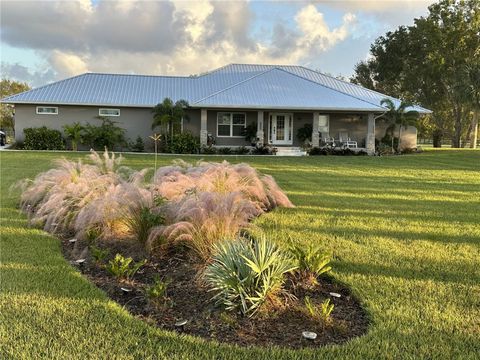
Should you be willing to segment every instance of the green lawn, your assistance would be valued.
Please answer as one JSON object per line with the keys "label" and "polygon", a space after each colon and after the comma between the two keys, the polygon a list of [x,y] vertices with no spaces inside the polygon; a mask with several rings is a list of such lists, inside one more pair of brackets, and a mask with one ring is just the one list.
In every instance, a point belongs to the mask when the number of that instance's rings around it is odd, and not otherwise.
{"label": "green lawn", "polygon": [[[443,150],[402,157],[313,157],[307,158],[229,157],[229,161],[246,161],[265,173],[272,174],[297,206],[293,209],[281,209],[260,218],[256,223],[281,242],[288,236],[302,242],[321,242],[335,253],[334,277],[350,286],[361,300],[371,317],[371,325],[367,334],[340,346],[330,346],[313,350],[293,351],[281,349],[240,348],[213,343],[160,330],[133,317],[86,280],[62,258],[59,241],[45,232],[28,227],[25,217],[16,210],[18,192],[9,193],[10,184],[49,168],[52,160],[65,154],[30,152],[1,152],[1,239],[0,358],[55,358],[59,359],[95,358],[236,359],[301,359],[314,358],[341,359],[478,358],[480,351],[480,151],[458,150]],[[125,164],[137,168],[153,166],[153,155],[127,155]],[[161,156],[161,164],[169,163],[174,157]],[[73,158],[86,154],[66,154]]]}

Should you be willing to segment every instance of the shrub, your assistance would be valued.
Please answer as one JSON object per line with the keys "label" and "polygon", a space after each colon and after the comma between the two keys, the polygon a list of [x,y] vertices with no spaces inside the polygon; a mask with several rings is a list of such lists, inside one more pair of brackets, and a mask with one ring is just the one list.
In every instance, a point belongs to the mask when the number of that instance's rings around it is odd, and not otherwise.
{"label": "shrub", "polygon": [[92,125],[89,123],[85,124],[84,131],[82,137],[82,142],[88,144],[92,148],[97,150],[101,150],[106,148],[112,150],[117,146],[123,146],[126,142],[124,134],[125,134],[125,130],[116,125],[117,123],[107,118],[98,116],[100,117],[96,117],[102,122],[99,126]]}
{"label": "shrub", "polygon": [[308,245],[302,244],[291,244],[288,250],[297,266],[297,272],[303,280],[306,280],[308,284],[318,284],[316,278],[322,274],[331,270],[331,266],[329,264],[331,260],[331,256],[321,251],[320,247],[310,242]]}
{"label": "shrub", "polygon": [[212,262],[207,268],[204,275],[207,285],[216,293],[213,299],[225,306],[227,310],[234,310],[239,309],[242,314],[248,316],[253,316],[266,301],[273,298],[282,288],[284,281],[284,275],[296,268],[287,256],[272,242],[263,237],[252,244],[243,239],[223,242],[215,246],[216,253],[213,258]]}
{"label": "shrub", "polygon": [[121,255],[117,253],[114,259],[110,260],[106,266],[106,270],[112,275],[118,279],[125,280],[130,280],[135,274],[146,262],[146,259],[139,262],[135,262],[131,257],[126,258]]}
{"label": "shrub", "polygon": [[221,147],[217,148],[217,150],[218,154],[227,155],[233,154],[232,153],[232,148],[228,147]]}
{"label": "shrub", "polygon": [[320,306],[313,304],[308,295],[304,300],[306,309],[308,314],[313,318],[322,321],[326,323],[331,323],[331,313],[334,308],[334,304],[330,304],[330,299],[326,299],[325,301],[320,304]]}
{"label": "shrub", "polygon": [[76,122],[71,125],[65,125],[63,126],[64,132],[67,138],[71,141],[72,151],[77,151],[78,149],[78,143],[80,143],[82,138],[82,132],[84,131],[84,127],[78,122]]}
{"label": "shrub", "polygon": [[271,155],[275,152],[274,151],[272,147],[267,145],[262,145],[264,146],[257,146],[252,150],[252,154],[257,155]]}
{"label": "shrub", "polygon": [[169,150],[169,152],[177,154],[197,154],[200,150],[200,142],[199,137],[193,135],[191,132],[186,131],[182,133],[174,134],[171,139]]}
{"label": "shrub", "polygon": [[65,144],[60,131],[52,129],[50,129],[45,126],[37,128],[25,128],[24,131],[25,137],[24,144],[24,148],[28,150],[65,150]]}
{"label": "shrub", "polygon": [[216,148],[212,146],[203,146],[200,151],[203,154],[217,154],[217,148]]}
{"label": "shrub", "polygon": [[300,141],[302,143],[306,143],[311,141],[313,130],[312,124],[305,124],[305,125],[297,130],[297,137]]}
{"label": "shrub", "polygon": [[242,146],[240,147],[239,147],[235,149],[235,153],[239,155],[245,155],[250,153],[250,149],[246,148],[248,147]]}
{"label": "shrub", "polygon": [[144,143],[144,142],[141,136],[138,136],[135,141],[136,142],[131,142],[129,145],[130,149],[134,152],[143,152],[145,148]]}
{"label": "shrub", "polygon": [[246,126],[243,130],[242,132],[242,136],[244,136],[246,141],[251,144],[254,145],[256,141],[257,137],[257,123],[255,122],[256,123],[251,123]]}

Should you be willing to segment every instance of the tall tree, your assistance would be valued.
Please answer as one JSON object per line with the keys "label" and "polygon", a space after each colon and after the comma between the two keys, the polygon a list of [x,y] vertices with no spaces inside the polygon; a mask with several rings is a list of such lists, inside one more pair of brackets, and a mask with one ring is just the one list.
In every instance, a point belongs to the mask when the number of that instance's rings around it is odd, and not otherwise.
{"label": "tall tree", "polygon": [[[19,82],[3,78],[0,82],[0,99],[19,93],[30,90],[30,86],[26,83]],[[0,106],[0,128],[7,129],[12,129],[14,132],[14,107],[9,104],[5,104],[1,103]]]}
{"label": "tall tree", "polygon": [[471,105],[465,102],[463,95],[456,86],[460,69],[480,55],[480,2],[476,0],[442,0],[429,7],[429,15],[416,19],[413,26],[400,28],[377,39],[371,47],[372,59],[357,64],[352,81],[374,89],[417,103],[434,110],[434,114],[428,117],[431,122],[431,132],[437,145],[444,134],[450,136],[454,147],[460,147],[462,138],[466,136]]}

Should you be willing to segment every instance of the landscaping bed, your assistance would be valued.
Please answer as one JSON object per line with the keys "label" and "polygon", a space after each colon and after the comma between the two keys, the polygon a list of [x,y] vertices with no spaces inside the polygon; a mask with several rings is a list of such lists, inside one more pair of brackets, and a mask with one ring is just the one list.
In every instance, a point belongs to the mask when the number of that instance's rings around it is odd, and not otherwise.
{"label": "landscaping bed", "polygon": [[[273,345],[290,348],[314,347],[330,344],[338,344],[365,333],[368,326],[368,318],[359,303],[346,287],[336,283],[330,277],[322,277],[316,286],[309,288],[296,285],[296,278],[288,276],[285,286],[285,295],[276,303],[270,303],[256,316],[252,318],[246,317],[234,312],[228,312],[212,302],[210,293],[198,274],[201,273],[203,265],[188,256],[177,256],[152,257],[135,275],[130,281],[118,281],[107,272],[102,265],[97,263],[90,257],[80,265],[75,262],[82,246],[74,245],[64,238],[62,242],[64,256],[89,279],[105,292],[109,297],[123,306],[131,313],[151,324],[155,324],[161,328],[226,343],[230,343],[242,346],[269,346]],[[311,317],[305,312],[304,297],[308,297],[315,303],[320,303],[329,298],[335,306],[331,323],[326,324]],[[146,295],[146,290],[157,275],[169,281],[166,297],[160,304],[150,301]],[[142,251],[133,244],[124,244],[114,250],[134,252],[141,258]],[[301,336],[303,331],[314,331],[317,335],[316,340],[308,340]],[[188,322],[183,326],[174,325],[183,320]],[[340,298],[330,295],[330,293],[341,294]],[[126,293],[122,288],[132,291]]]}

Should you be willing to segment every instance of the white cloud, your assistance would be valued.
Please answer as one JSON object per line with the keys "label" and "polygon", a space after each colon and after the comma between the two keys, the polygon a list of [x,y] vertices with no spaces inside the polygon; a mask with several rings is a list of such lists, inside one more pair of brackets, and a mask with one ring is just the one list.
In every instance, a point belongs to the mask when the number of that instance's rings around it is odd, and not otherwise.
{"label": "white cloud", "polygon": [[[330,27],[319,7],[307,2],[297,10],[288,23],[283,21],[272,25],[273,29],[267,41],[260,42],[251,36],[255,18],[248,1],[219,2],[210,0],[169,2],[143,1],[101,1],[93,4],[90,0],[74,1],[2,2],[2,16],[1,31],[2,41],[12,46],[36,50],[55,73],[57,79],[75,75],[86,71],[161,74],[191,74],[213,69],[231,62],[308,64],[318,58],[320,54],[347,40],[360,19],[353,12],[360,8],[360,2],[353,1],[333,4],[338,7],[348,5],[340,25]],[[367,7],[374,6],[368,2]]]}

